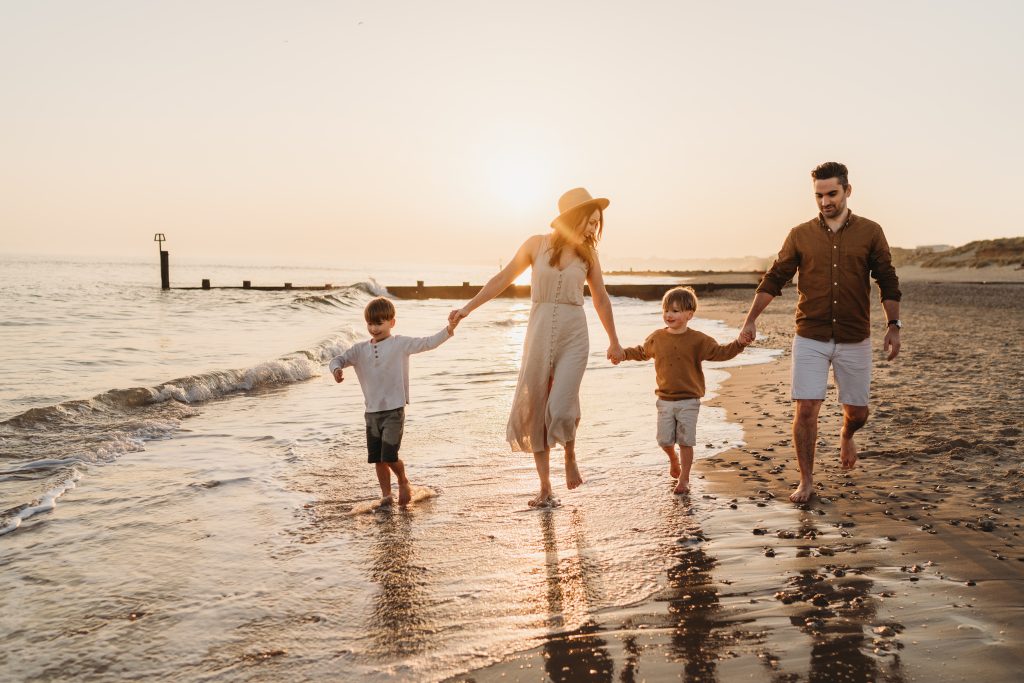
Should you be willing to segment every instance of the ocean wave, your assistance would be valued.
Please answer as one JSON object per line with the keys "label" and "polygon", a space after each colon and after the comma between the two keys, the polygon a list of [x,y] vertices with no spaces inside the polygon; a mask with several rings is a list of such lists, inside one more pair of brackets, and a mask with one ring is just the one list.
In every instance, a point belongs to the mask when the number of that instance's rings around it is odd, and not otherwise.
{"label": "ocean wave", "polygon": [[302,308],[325,309],[329,310],[358,308],[364,305],[371,297],[387,295],[387,289],[371,278],[370,280],[336,288],[325,294],[300,293],[285,305],[294,308]]}
{"label": "ocean wave", "polygon": [[78,480],[80,467],[112,462],[126,453],[142,451],[148,441],[170,438],[180,429],[181,421],[199,413],[193,405],[234,395],[304,381],[321,374],[324,364],[356,341],[355,332],[346,331],[323,340],[316,345],[247,368],[216,371],[183,377],[152,386],[110,390],[89,399],[77,399],[49,406],[33,408],[0,423],[0,498],[22,502],[0,512],[0,535],[13,531],[30,516],[53,509],[58,498]]}

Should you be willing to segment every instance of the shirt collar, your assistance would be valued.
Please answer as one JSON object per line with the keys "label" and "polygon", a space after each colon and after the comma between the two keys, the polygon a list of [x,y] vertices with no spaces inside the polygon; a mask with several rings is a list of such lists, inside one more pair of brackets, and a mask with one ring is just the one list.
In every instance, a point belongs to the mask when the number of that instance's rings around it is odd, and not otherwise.
{"label": "shirt collar", "polygon": [[[841,230],[849,226],[852,221],[854,217],[852,210],[848,210],[848,214],[846,220],[840,227],[837,231]],[[828,225],[822,213],[819,212],[818,217],[819,224],[822,228],[829,229]]]}

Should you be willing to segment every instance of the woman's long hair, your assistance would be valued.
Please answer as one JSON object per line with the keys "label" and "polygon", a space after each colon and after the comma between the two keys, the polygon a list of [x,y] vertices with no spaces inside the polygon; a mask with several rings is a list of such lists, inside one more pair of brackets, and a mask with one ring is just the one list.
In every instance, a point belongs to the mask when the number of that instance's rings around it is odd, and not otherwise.
{"label": "woman's long hair", "polygon": [[[560,266],[561,254],[566,247],[572,247],[577,255],[586,264],[588,271],[596,259],[596,246],[603,232],[603,211],[591,204],[576,208],[568,212],[554,223],[554,234],[551,241],[551,256],[548,264],[556,268]],[[581,240],[581,236],[591,215],[595,209],[599,212],[598,227],[594,234]]]}

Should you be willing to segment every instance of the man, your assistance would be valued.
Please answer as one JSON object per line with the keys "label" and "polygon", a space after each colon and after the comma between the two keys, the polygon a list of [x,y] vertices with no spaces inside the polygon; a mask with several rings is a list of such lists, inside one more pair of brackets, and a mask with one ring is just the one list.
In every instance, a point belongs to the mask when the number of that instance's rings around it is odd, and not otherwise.
{"label": "man", "polygon": [[840,443],[840,459],[843,469],[853,469],[858,456],[854,435],[867,421],[871,366],[870,313],[870,275],[877,282],[887,320],[883,347],[892,361],[900,350],[901,323],[899,316],[901,292],[885,236],[879,224],[851,213],[846,204],[852,192],[846,165],[826,161],[811,172],[819,216],[791,229],[771,269],[766,273],[758,287],[739,338],[747,344],[756,339],[756,318],[798,272],[796,329],[792,355],[792,397],[796,404],[793,425],[793,436],[800,472],[800,483],[789,499],[800,504],[813,496],[813,470],[819,410],[826,395],[828,368],[831,364],[844,414]]}

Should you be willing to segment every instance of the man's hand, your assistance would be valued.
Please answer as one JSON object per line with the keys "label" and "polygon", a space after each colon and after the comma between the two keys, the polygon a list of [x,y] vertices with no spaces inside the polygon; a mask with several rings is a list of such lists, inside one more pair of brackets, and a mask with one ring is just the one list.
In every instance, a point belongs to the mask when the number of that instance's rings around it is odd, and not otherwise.
{"label": "man's hand", "polygon": [[337,383],[341,383],[344,380],[342,368],[338,368],[333,371],[334,378]]}
{"label": "man's hand", "polygon": [[756,337],[756,324],[752,321],[746,321],[744,324],[737,338],[744,346],[749,345],[755,341]]}
{"label": "man's hand", "polygon": [[895,325],[889,325],[884,338],[883,350],[888,352],[887,360],[891,361],[898,355],[901,346],[900,335],[900,329]]}

